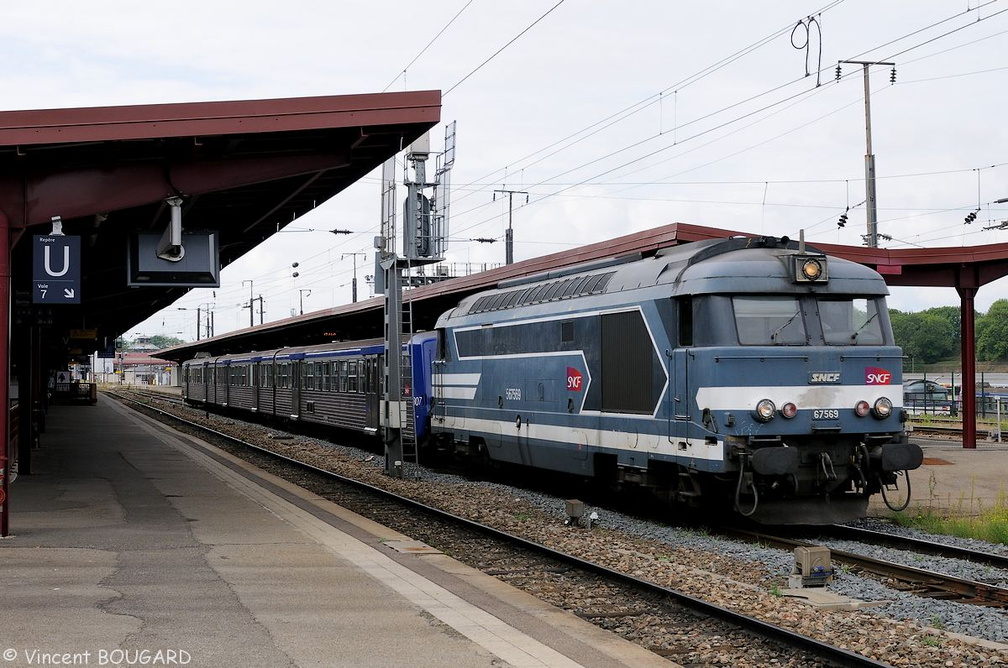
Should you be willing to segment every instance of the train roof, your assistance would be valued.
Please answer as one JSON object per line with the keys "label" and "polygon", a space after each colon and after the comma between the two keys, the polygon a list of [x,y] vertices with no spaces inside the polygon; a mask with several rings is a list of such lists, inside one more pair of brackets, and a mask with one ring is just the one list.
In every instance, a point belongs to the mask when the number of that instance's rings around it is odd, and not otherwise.
{"label": "train roof", "polygon": [[[234,364],[264,361],[309,359],[337,354],[350,355],[360,353],[372,354],[380,352],[384,349],[384,339],[374,338],[357,341],[337,341],[306,346],[296,346],[267,350],[228,354],[227,355],[198,357],[188,360],[184,364],[200,364],[204,362],[220,364]],[[413,342],[436,336],[430,332],[420,332],[413,335]],[[407,343],[410,337],[404,334],[403,344]]]}
{"label": "train roof", "polygon": [[669,298],[680,295],[794,292],[802,286],[793,280],[796,257],[822,258],[828,270],[826,280],[806,284],[807,290],[830,294],[881,296],[889,294],[884,279],[871,268],[836,257],[828,257],[810,245],[800,249],[798,242],[785,238],[757,237],[738,237],[700,241],[660,250],[652,257],[625,256],[562,269],[499,284],[498,288],[467,297],[456,308],[442,316],[442,320],[482,313],[514,309],[573,299],[628,293],[639,290],[662,288]]}
{"label": "train roof", "polygon": [[371,339],[360,341],[333,342],[308,346],[299,346],[268,350],[239,353],[209,357],[198,357],[188,361],[187,364],[207,362],[223,364],[263,361],[270,361],[276,359],[301,359],[336,352],[350,353],[362,350],[368,350],[375,347],[383,347],[384,343],[382,339]]}

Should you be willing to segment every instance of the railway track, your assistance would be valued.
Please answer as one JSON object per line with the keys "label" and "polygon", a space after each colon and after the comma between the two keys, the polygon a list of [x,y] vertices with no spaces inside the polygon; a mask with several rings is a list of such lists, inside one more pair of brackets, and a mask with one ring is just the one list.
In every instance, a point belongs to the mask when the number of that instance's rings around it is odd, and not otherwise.
{"label": "railway track", "polygon": [[[831,560],[852,570],[870,574],[896,582],[899,589],[921,596],[954,600],[961,603],[1002,608],[1008,608],[1008,589],[990,584],[969,580],[855,553],[830,548]],[[889,547],[989,564],[1001,568],[1008,568],[1008,558],[996,555],[900,537],[835,525],[829,531],[835,537]],[[739,529],[725,529],[728,535],[786,549],[816,545],[808,541]]]}
{"label": "railway track", "polygon": [[897,549],[910,550],[921,553],[960,559],[1001,569],[1008,571],[1008,556],[984,551],[968,549],[953,545],[856,527],[841,525],[834,525],[828,528],[828,535],[837,539],[852,540]]}
{"label": "railway track", "polygon": [[[693,663],[687,655],[706,639],[726,655],[732,647],[753,666],[752,657],[761,651],[777,665],[800,666],[883,666],[888,664],[861,655],[649,581],[579,557],[359,481],[326,470],[217,431],[121,394],[116,397],[158,415],[231,451],[253,452],[253,463],[276,468],[277,461],[287,472],[281,475],[345,507],[421,540],[464,561],[467,551],[477,568],[535,593],[537,589],[554,593],[558,587],[571,585],[594,593],[588,600],[569,608],[577,615],[612,631],[627,627],[626,620],[643,616],[660,620],[654,623],[676,628],[685,639],[682,646],[648,648],[681,663]],[[144,392],[147,401],[165,399],[160,393]],[[754,642],[766,644],[762,651]]]}

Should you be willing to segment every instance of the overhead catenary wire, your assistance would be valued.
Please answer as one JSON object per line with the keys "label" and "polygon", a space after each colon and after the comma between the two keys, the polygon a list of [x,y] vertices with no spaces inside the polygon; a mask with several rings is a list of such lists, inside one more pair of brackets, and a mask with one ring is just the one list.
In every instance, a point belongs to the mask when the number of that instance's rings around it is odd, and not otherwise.
{"label": "overhead catenary wire", "polygon": [[403,67],[400,73],[382,89],[382,92],[386,92],[400,77],[404,77],[408,69],[434,44],[475,0],[469,0],[441,29],[417,54],[407,65]]}
{"label": "overhead catenary wire", "polygon": [[442,99],[448,95],[497,56],[510,46],[550,14],[562,4],[564,0],[559,1],[516,35],[485,60],[473,69],[442,94]]}
{"label": "overhead catenary wire", "polygon": [[[576,180],[565,182],[560,182],[559,179],[562,178],[562,175],[556,175],[549,181],[549,185],[554,186],[560,185],[568,190],[553,193],[548,195],[544,195],[540,193],[535,193],[533,197],[565,197],[575,195],[570,190],[575,187],[579,185],[584,185],[587,180]],[[587,181],[594,184],[617,183],[619,182],[615,181],[602,181],[605,177],[610,174],[615,173],[612,169],[607,172],[603,172],[604,176],[600,177],[593,177],[593,180],[589,180]],[[758,183],[762,185],[763,184],[768,183],[772,184],[779,181],[783,183],[787,180],[778,180],[762,178],[758,180]],[[641,158],[625,163],[631,165],[636,164],[640,164],[644,161],[646,161],[649,156],[642,156]],[[912,50],[914,48],[919,48],[920,45],[932,43],[939,38],[934,38],[923,42],[917,47],[912,47],[900,53],[905,53]],[[929,27],[933,27],[951,20],[956,17],[954,16],[934,24]],[[968,26],[963,26],[953,31],[949,31],[944,35],[949,35],[959,31]],[[907,35],[900,38],[887,43],[887,44],[893,44],[897,43],[901,40],[907,38]],[[922,28],[909,35],[919,34],[926,31],[928,28]],[[884,178],[900,178],[897,176],[878,176],[880,180]],[[690,138],[686,138],[676,142],[680,144],[690,140]],[[945,170],[949,173],[954,173],[962,170]],[[989,2],[984,4],[980,7],[986,7],[994,3]],[[526,184],[525,188],[533,189],[533,193],[536,186],[527,186]],[[481,209],[484,205],[482,205],[471,210],[475,211]],[[613,169],[617,170],[621,168],[621,167],[625,168],[625,164]],[[479,191],[478,187],[470,192],[474,193]],[[489,219],[483,222],[490,222],[490,220],[494,220],[498,217],[495,216],[493,219]],[[278,282],[282,282],[286,279],[274,279]],[[766,143],[773,140],[772,138],[760,143]],[[770,205],[774,205],[771,197],[771,201],[766,204]],[[960,16],[966,12],[960,12],[956,16]],[[455,215],[461,215],[466,212],[459,212]],[[454,232],[459,233],[461,231],[456,229],[452,231]],[[789,29],[793,27],[793,23],[789,24]],[[499,181],[493,183],[496,185],[500,185]],[[489,181],[487,184],[488,188],[491,184],[492,185]],[[472,226],[465,228],[467,230],[472,228]],[[415,60],[410,62],[411,66]],[[996,16],[998,14],[992,14],[992,16]],[[740,116],[740,118],[745,118],[745,116]],[[553,147],[557,146],[554,142]],[[924,174],[927,172],[923,172],[920,174]],[[654,183],[653,181],[646,183]],[[423,54],[421,52],[418,56]],[[752,113],[758,113],[759,111],[758,109],[757,112]],[[532,205],[536,204],[534,201]],[[477,70],[473,70],[474,73]],[[569,135],[570,137],[575,135]],[[875,49],[880,48],[879,46]],[[838,4],[837,2],[833,4]],[[777,136],[782,136],[781,134]],[[709,162],[705,164],[710,164]],[[799,182],[798,180],[794,182]],[[807,182],[812,182],[811,180]],[[461,81],[458,83],[462,83]],[[738,122],[737,120],[734,122]],[[833,217],[830,218],[833,219]]]}
{"label": "overhead catenary wire", "polygon": [[[790,21],[788,24],[700,70],[666,86],[658,92],[625,107],[563,138],[512,162],[507,166],[480,177],[476,180],[494,180],[495,176],[503,171],[506,175],[508,168],[526,169],[548,158],[589,138],[619,122],[626,120],[654,104],[661,102],[663,95],[672,92],[676,93],[696,83],[766,45],[792,28]],[[815,12],[821,14],[841,4],[845,0],[835,0]],[[526,163],[533,158],[538,158],[534,162]],[[555,151],[551,150],[559,146],[563,147]]]}
{"label": "overhead catenary wire", "polygon": [[[579,185],[584,185],[588,183],[593,183],[598,179],[614,172],[631,164],[638,162],[664,150],[668,150],[671,146],[666,147],[637,158],[595,175],[577,182],[573,185],[565,187],[561,191],[539,196],[542,198],[547,198],[556,196],[560,193]],[[644,140],[636,142],[628,147],[624,147],[607,155],[602,158],[596,158],[576,167],[569,169],[553,178],[558,178],[570,173],[574,172],[588,164],[592,164],[623,151],[641,145],[647,141],[655,139],[658,135],[656,135]],[[762,108],[753,112],[739,116],[718,126],[676,142],[678,144],[684,143],[689,140],[694,139],[707,133],[743,119],[753,114],[764,110],[773,105],[767,105]],[[906,53],[935,41],[935,39],[929,39],[907,48],[899,52],[899,54]],[[979,21],[970,23],[955,29],[946,32],[943,36],[954,34],[960,30],[978,25]],[[495,218],[488,218],[480,222],[463,228],[463,231],[469,231],[481,225],[491,222]],[[789,84],[784,84],[776,87],[757,96],[753,96],[749,99],[755,99],[761,96],[781,89],[794,82],[789,82]],[[530,185],[525,185],[526,188],[534,189],[538,186],[550,181],[550,179],[545,179],[536,184]],[[985,20],[999,15],[1008,10],[1002,10],[982,19]],[[896,43],[908,37],[906,36],[900,38],[886,43],[891,44]],[[716,112],[712,112],[705,117],[709,117],[719,113],[723,110],[719,110]],[[927,28],[912,32],[910,35],[918,34]],[[724,108],[730,108],[736,106],[742,103],[735,103]],[[946,22],[954,16],[944,21],[933,24],[930,27]],[[773,104],[780,104],[787,101],[791,98],[779,101]],[[532,205],[538,204],[541,199],[532,202]],[[800,97],[800,93],[791,97]],[[961,12],[955,16],[962,16]]]}

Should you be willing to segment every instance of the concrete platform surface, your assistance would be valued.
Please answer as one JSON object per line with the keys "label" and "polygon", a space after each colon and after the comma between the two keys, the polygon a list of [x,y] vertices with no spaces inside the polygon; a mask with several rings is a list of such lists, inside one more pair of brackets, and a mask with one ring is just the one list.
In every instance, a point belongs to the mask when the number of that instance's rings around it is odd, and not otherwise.
{"label": "concrete platform surface", "polygon": [[19,477],[11,486],[11,536],[0,541],[0,666],[59,665],[317,666],[670,666],[671,662],[443,555],[419,548],[405,537],[245,464],[197,440],[151,422],[103,396],[95,406],[54,406],[33,459],[33,475]]}

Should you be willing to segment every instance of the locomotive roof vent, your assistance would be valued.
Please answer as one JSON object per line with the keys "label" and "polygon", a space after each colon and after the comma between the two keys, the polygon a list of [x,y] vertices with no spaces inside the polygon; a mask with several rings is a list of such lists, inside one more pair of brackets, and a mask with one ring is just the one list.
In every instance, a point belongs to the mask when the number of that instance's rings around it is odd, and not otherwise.
{"label": "locomotive roof vent", "polygon": [[828,270],[827,259],[825,255],[819,255],[800,254],[792,256],[793,266],[793,280],[798,283],[824,283],[828,282]]}

